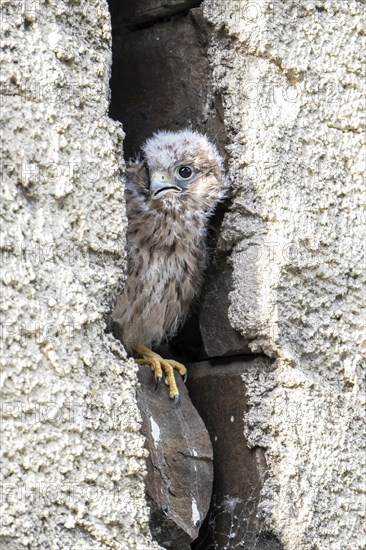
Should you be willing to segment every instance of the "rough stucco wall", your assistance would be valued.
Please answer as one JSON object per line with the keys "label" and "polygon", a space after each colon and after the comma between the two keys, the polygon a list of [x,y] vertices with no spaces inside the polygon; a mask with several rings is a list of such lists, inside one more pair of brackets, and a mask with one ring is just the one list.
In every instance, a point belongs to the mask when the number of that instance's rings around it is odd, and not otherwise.
{"label": "rough stucco wall", "polygon": [[136,376],[134,364],[127,359],[121,345],[104,333],[103,314],[107,312],[123,276],[125,215],[123,204],[121,153],[123,134],[120,125],[107,118],[110,65],[110,24],[106,1],[98,0],[91,2],[65,1],[13,2],[4,0],[1,9],[4,46],[1,75],[3,163],[1,212],[2,286],[2,466],[2,502],[0,547],[10,549],[31,548],[132,549],[158,548],[148,534],[143,477],[145,470],[143,439],[139,432],[140,419],[135,400]]}
{"label": "rough stucco wall", "polygon": [[214,87],[222,95],[226,126],[230,141],[230,174],[235,190],[233,205],[224,222],[220,247],[232,250],[234,288],[231,294],[230,318],[232,325],[246,337],[252,338],[252,351],[262,351],[277,360],[271,377],[253,371],[246,379],[250,409],[245,421],[249,445],[265,447],[270,473],[262,494],[262,511],[267,525],[287,548],[352,549],[365,547],[363,528],[365,496],[363,492],[364,458],[364,393],[361,364],[363,319],[362,243],[363,237],[361,195],[365,167],[362,132],[364,83],[362,62],[365,46],[363,33],[365,4],[361,2],[283,1],[205,0],[204,14],[217,30],[211,49],[211,62],[214,69]]}
{"label": "rough stucco wall", "polygon": [[[278,359],[271,377],[253,369],[246,379],[250,408],[246,421],[249,444],[265,447],[271,474],[263,490],[262,511],[268,526],[288,548],[362,548],[362,399],[360,355],[361,251],[360,190],[365,166],[361,156],[362,2],[205,0],[204,12],[218,32],[210,50],[215,89],[223,98],[226,128],[232,144],[229,148],[230,175],[236,190],[232,208],[225,220],[219,246],[232,251],[234,282],[230,312],[232,325],[253,342],[251,347]],[[143,479],[145,469],[143,441],[139,433],[140,419],[135,402],[135,369],[117,342],[104,334],[103,316],[116,292],[122,275],[124,214],[120,178],[120,152],[123,136],[119,126],[107,118],[110,34],[106,2],[15,2],[2,1],[6,69],[2,62],[2,120],[4,161],[1,244],[3,261],[2,288],[3,403],[3,458],[1,546],[5,548],[157,548],[148,534]]]}

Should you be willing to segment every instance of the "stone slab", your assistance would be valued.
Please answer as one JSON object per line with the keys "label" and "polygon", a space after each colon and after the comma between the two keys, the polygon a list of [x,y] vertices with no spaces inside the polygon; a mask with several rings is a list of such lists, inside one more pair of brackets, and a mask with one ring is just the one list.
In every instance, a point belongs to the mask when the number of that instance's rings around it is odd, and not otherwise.
{"label": "stone slab", "polygon": [[146,439],[146,446],[148,450],[146,487],[151,509],[150,526],[153,536],[165,548],[171,550],[181,550],[188,549],[191,542],[197,538],[199,530],[208,510],[212,493],[213,465],[212,447],[208,433],[202,420],[189,398],[187,390],[180,376],[176,375],[181,401],[174,407],[168,395],[168,388],[162,382],[156,391],[152,372],[148,366],[140,366],[138,374],[140,384],[137,395],[139,408],[142,416],[142,432]]}
{"label": "stone slab", "polygon": [[263,519],[260,513],[260,496],[267,473],[267,467],[263,448],[249,449],[244,433],[244,418],[248,407],[243,373],[253,370],[263,369],[263,374],[271,368],[269,359],[258,358],[253,360],[241,359],[234,361],[226,360],[201,362],[189,366],[188,388],[193,403],[202,417],[209,432],[214,452],[214,486],[210,510],[196,542],[193,548],[260,548],[261,541],[266,541],[266,550],[274,550],[281,547],[271,534],[263,535]]}

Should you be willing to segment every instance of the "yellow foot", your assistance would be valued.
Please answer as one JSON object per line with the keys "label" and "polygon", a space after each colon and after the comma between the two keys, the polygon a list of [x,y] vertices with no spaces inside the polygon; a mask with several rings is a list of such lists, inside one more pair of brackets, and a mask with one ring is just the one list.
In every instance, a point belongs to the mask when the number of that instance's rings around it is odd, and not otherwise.
{"label": "yellow foot", "polygon": [[175,360],[169,359],[164,359],[158,354],[154,352],[142,344],[138,344],[133,348],[143,357],[135,360],[140,365],[149,365],[154,372],[154,375],[157,387],[162,378],[163,372],[166,374],[165,382],[169,387],[169,396],[176,404],[179,399],[179,393],[174,375],[174,369],[176,369],[186,382],[187,371],[185,366]]}

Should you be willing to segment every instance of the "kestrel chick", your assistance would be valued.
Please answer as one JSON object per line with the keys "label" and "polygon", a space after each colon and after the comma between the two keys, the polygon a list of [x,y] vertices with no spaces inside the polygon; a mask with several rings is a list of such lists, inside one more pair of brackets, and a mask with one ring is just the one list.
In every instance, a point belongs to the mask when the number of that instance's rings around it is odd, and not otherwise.
{"label": "kestrel chick", "polygon": [[178,392],[173,372],[174,367],[183,375],[187,372],[184,366],[172,360],[165,360],[149,349],[172,337],[184,321],[194,298],[200,290],[207,261],[207,251],[206,236],[209,219],[216,205],[225,195],[227,184],[223,169],[223,161],[216,148],[203,134],[187,129],[175,132],[159,131],[144,143],[142,150],[142,158],[127,163],[126,199],[128,220],[127,238],[128,248],[128,274],[124,290],[118,297],[111,319],[121,327],[121,337],[126,346],[143,356],[137,363],[149,364],[154,371],[156,380],[160,380],[164,370],[171,398],[177,400]]}

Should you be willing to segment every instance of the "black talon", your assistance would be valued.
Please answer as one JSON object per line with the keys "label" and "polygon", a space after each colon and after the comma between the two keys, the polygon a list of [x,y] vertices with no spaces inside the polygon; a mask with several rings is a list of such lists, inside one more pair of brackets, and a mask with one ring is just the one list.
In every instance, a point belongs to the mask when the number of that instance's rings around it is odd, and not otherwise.
{"label": "black talon", "polygon": [[183,382],[186,383],[188,378],[188,373],[186,373],[181,377],[183,378]]}
{"label": "black talon", "polygon": [[180,399],[179,394],[177,395],[175,395],[173,399],[174,401],[171,407],[171,408],[175,408],[179,402]]}
{"label": "black talon", "polygon": [[162,376],[157,376],[159,377],[156,377],[155,392],[159,386],[162,379]]}

